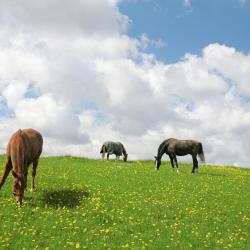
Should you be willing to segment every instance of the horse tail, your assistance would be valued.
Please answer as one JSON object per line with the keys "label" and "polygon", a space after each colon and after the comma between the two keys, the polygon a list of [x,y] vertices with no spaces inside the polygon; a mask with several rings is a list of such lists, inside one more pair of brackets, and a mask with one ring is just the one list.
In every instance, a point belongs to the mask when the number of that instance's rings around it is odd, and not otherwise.
{"label": "horse tail", "polygon": [[100,153],[104,153],[103,152],[105,149],[105,145],[102,145],[100,152]]}
{"label": "horse tail", "polygon": [[198,155],[202,163],[203,162],[204,163],[205,162],[205,158],[202,144],[203,143],[199,143],[198,148]]}
{"label": "horse tail", "polygon": [[105,154],[107,151],[106,147],[103,143],[103,147],[102,145],[100,152],[102,155],[102,159],[104,159],[105,155]]}

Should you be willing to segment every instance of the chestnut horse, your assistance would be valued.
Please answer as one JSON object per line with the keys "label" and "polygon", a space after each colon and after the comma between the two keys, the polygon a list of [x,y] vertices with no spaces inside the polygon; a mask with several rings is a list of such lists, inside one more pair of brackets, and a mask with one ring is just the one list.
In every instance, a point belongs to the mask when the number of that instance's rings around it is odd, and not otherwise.
{"label": "chestnut horse", "polygon": [[36,169],[38,165],[38,161],[42,150],[43,143],[43,139],[40,133],[33,129],[26,129],[22,130],[20,129],[12,135],[9,142],[7,147],[5,168],[4,169],[3,175],[0,181],[0,189],[4,185],[5,181],[8,176],[10,171],[12,170],[12,175],[14,176],[13,187],[13,193],[16,197],[16,201],[22,205],[23,196],[27,186],[27,180],[28,168],[31,163],[33,163],[32,178],[31,188],[31,192],[35,191],[35,186],[34,182],[36,174]]}

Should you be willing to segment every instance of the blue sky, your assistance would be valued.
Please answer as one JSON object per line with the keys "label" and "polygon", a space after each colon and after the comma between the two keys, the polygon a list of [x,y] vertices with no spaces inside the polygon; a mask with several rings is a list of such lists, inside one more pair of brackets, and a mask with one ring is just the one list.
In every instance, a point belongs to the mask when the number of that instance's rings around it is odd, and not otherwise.
{"label": "blue sky", "polygon": [[214,43],[224,44],[230,47],[233,47],[242,52],[249,53],[250,35],[249,29],[250,19],[250,1],[226,0],[209,0],[211,1],[200,0],[186,1],[186,5],[183,0],[132,0],[128,1],[122,1],[119,6],[120,11],[129,17],[131,22],[127,33],[133,37],[139,37],[142,33],[146,33],[150,39],[156,40],[161,39],[166,45],[161,48],[149,48],[148,51],[156,54],[158,59],[168,63],[176,62],[183,57],[185,53],[200,54],[202,49],[209,44]]}

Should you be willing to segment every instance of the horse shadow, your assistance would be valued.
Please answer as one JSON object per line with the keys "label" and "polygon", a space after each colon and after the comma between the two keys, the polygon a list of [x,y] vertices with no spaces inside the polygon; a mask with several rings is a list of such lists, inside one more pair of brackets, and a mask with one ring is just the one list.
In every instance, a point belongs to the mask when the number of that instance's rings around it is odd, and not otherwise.
{"label": "horse shadow", "polygon": [[42,194],[41,201],[41,202],[44,206],[57,207],[55,208],[62,207],[73,208],[79,205],[85,200],[89,197],[89,193],[85,190],[81,189],[64,189],[60,190],[44,190]]}

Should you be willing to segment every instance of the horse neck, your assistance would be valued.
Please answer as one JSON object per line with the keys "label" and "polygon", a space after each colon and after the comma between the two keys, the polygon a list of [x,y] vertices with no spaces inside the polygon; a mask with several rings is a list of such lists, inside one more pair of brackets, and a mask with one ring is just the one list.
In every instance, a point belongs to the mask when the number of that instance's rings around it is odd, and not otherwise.
{"label": "horse neck", "polygon": [[19,130],[17,135],[12,143],[12,149],[11,156],[13,167],[13,171],[15,171],[19,176],[23,176],[25,171],[24,160],[24,141],[23,137],[22,132],[23,131]]}
{"label": "horse neck", "polygon": [[166,147],[167,147],[166,143],[162,143],[159,147],[157,157],[159,159],[161,159],[163,155],[166,151]]}

